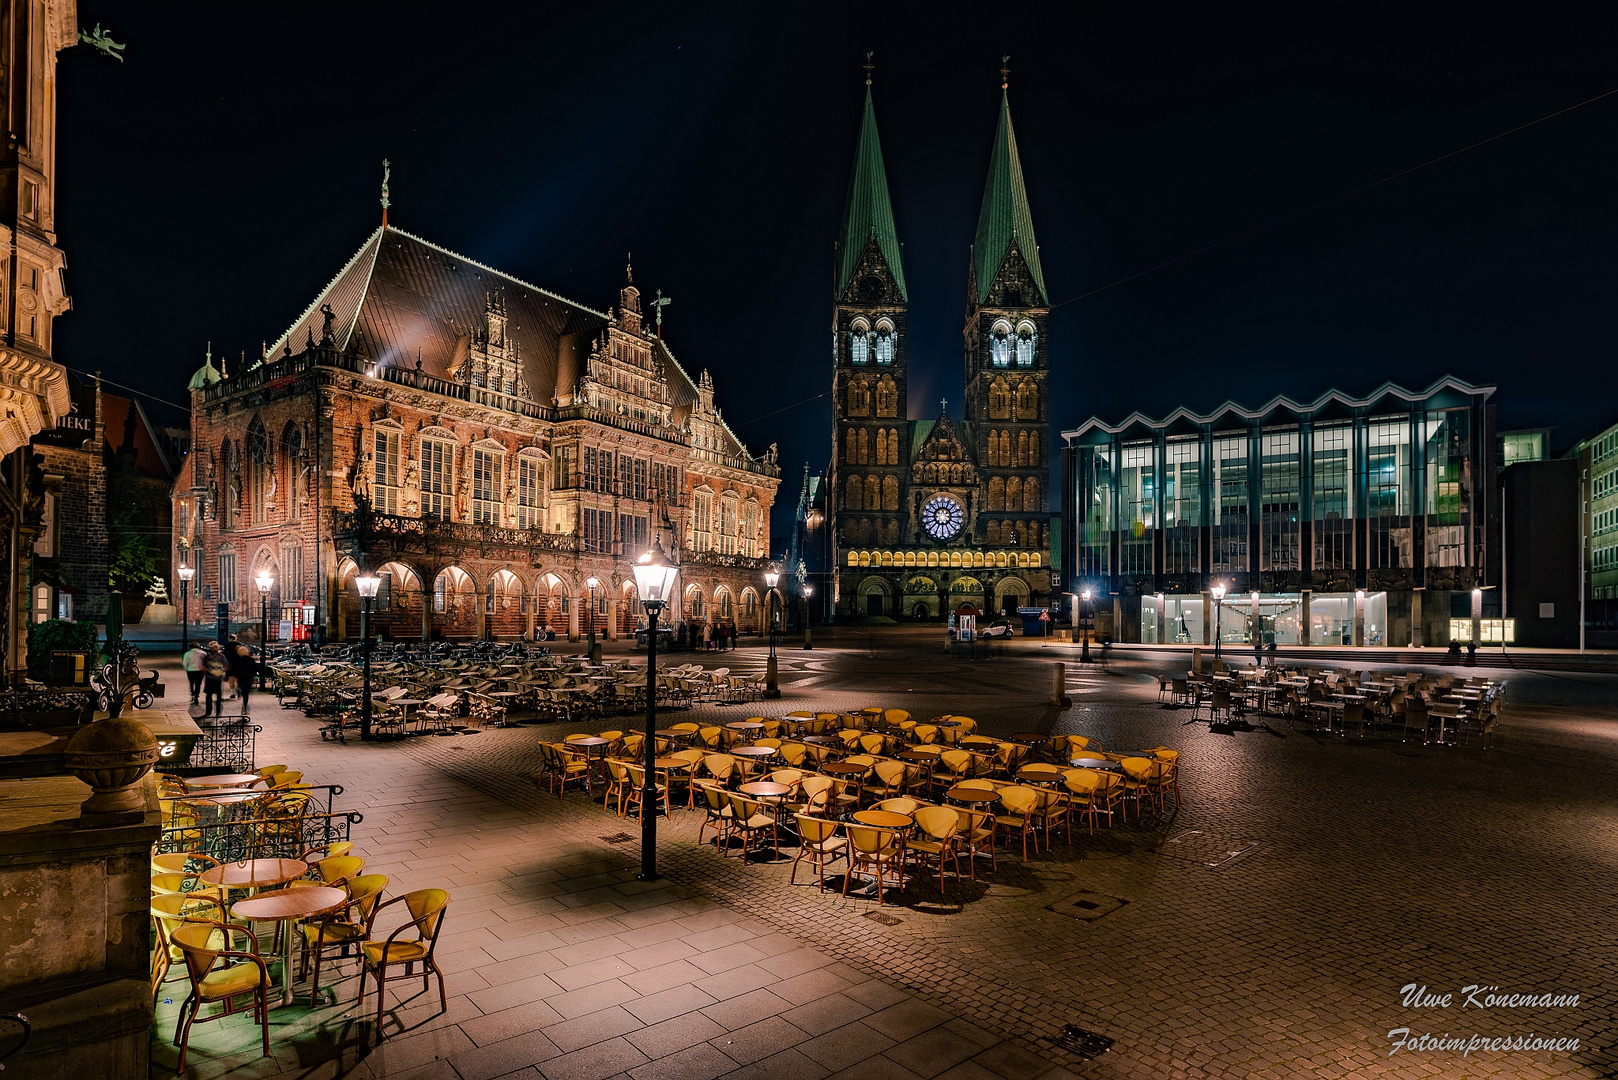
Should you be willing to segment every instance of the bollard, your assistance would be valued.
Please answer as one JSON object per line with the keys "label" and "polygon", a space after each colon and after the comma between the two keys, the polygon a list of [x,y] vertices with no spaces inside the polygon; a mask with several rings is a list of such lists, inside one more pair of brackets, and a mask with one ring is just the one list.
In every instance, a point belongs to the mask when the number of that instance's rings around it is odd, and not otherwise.
{"label": "bollard", "polygon": [[1058,662],[1054,664],[1052,690],[1049,704],[1058,707],[1065,707],[1070,706],[1072,702],[1065,692],[1065,663]]}

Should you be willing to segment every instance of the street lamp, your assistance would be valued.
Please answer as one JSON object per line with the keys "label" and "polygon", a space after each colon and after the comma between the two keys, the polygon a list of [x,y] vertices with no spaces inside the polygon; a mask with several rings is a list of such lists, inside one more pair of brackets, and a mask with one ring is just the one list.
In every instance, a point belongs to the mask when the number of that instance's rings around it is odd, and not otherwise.
{"label": "street lamp", "polygon": [[656,788],[656,657],[658,616],[668,599],[678,568],[664,553],[655,537],[652,546],[632,564],[638,592],[648,618],[648,666],[645,684],[647,703],[644,738],[645,768],[641,802],[642,834],[641,846],[642,866],[639,880],[656,880],[657,795]]}
{"label": "street lamp", "polygon": [[264,690],[268,653],[267,612],[267,599],[275,578],[267,571],[260,571],[254,579],[261,597],[261,619],[259,680],[259,688]]}
{"label": "street lamp", "polygon": [[1091,613],[1090,603],[1092,596],[1091,590],[1085,588],[1081,593],[1080,621],[1082,634],[1081,657],[1081,663],[1087,663],[1091,662],[1089,645],[1093,615]]}
{"label": "street lamp", "polygon": [[379,575],[365,574],[356,577],[356,584],[362,600],[361,618],[362,662],[361,738],[366,741],[372,738],[371,724],[372,720],[371,664],[372,641],[370,633],[369,620],[372,600],[377,596],[381,582]]}
{"label": "street lamp", "polygon": [[1218,658],[1222,656],[1221,649],[1220,615],[1222,601],[1226,593],[1226,585],[1221,582],[1213,585],[1210,590],[1214,599],[1215,611],[1215,648],[1214,657]]}
{"label": "street lamp", "polygon": [[597,609],[596,608],[595,591],[599,584],[598,579],[592,576],[588,578],[586,582],[589,593],[589,606],[588,611],[589,621],[587,647],[589,656],[592,662],[597,662],[596,647],[596,630],[595,625]]}
{"label": "street lamp", "polygon": [[780,579],[779,568],[773,563],[764,575],[767,588],[767,617],[769,640],[769,650],[767,662],[767,682],[765,697],[773,699],[779,697],[777,652],[777,632],[775,611],[777,598],[776,589]]}
{"label": "street lamp", "polygon": [[808,651],[813,649],[811,632],[809,600],[813,591],[813,587],[805,582],[802,586],[804,630],[805,635],[803,648]]}
{"label": "street lamp", "polygon": [[188,607],[189,585],[195,574],[195,568],[188,566],[181,566],[176,569],[176,574],[179,579],[182,605],[181,631],[182,635],[181,646],[182,656],[189,650],[188,627]]}

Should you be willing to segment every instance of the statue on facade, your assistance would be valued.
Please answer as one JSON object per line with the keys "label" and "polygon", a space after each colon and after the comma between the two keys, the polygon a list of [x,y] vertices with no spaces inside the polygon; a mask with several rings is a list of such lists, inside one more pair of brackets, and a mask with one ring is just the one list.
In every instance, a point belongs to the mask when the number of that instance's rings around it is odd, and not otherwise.
{"label": "statue on facade", "polygon": [[79,30],[79,41],[89,45],[97,51],[122,63],[124,58],[120,53],[127,47],[123,44],[117,43],[110,37],[110,32],[103,30],[98,22],[92,31]]}
{"label": "statue on facade", "polygon": [[368,503],[371,497],[371,491],[369,475],[369,463],[372,456],[367,452],[359,458],[351,469],[352,491],[356,501],[363,500]]}

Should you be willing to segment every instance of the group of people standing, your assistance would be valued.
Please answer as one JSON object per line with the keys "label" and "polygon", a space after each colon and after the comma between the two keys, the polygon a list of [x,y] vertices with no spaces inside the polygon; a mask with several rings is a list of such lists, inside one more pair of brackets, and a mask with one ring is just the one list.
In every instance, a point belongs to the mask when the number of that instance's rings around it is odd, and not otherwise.
{"label": "group of people standing", "polygon": [[258,672],[258,661],[251,648],[236,635],[231,635],[228,643],[223,646],[216,640],[195,644],[181,656],[181,666],[188,678],[191,704],[196,704],[201,693],[205,709],[201,716],[223,715],[224,685],[228,678],[231,688],[230,699],[240,697],[242,713],[248,713],[253,682]]}
{"label": "group of people standing", "polygon": [[738,632],[734,624],[726,621],[715,623],[707,620],[699,625],[693,621],[682,620],[677,626],[675,642],[677,647],[716,651],[735,650],[737,643]]}

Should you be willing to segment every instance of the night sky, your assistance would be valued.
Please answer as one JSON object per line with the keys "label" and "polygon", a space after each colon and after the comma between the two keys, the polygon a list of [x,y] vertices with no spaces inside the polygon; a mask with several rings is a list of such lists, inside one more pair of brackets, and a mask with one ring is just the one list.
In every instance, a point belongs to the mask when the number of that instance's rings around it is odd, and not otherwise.
{"label": "night sky", "polygon": [[1419,389],[1444,373],[1497,386],[1500,427],[1555,425],[1558,449],[1618,419],[1613,341],[1618,229],[1618,94],[1160,270],[1159,265],[1617,88],[1618,7],[1407,5],[1376,15],[1362,5],[1068,5],[940,7],[932,5],[512,5],[330,4],[244,8],[80,0],[80,20],[128,44],[123,65],[79,47],[61,56],[57,225],[75,310],[57,321],[56,358],[177,403],[208,342],[233,359],[280,335],[377,225],[381,158],[392,159],[393,224],[599,310],[615,302],[629,250],[639,287],[671,294],[664,334],[689,371],[712,370],[725,416],[756,453],[779,441],[784,475],[774,532],[781,547],[805,462],[823,469],[830,444],[830,266],[858,125],[865,50],[875,50],[875,100],[910,290],[911,418],[960,413],[966,268],[996,116],[1001,53],[1010,53],[1012,111],[1054,312],[1050,324],[1052,437],[1090,417],[1316,396],[1331,386],[1362,394],[1388,379]]}

